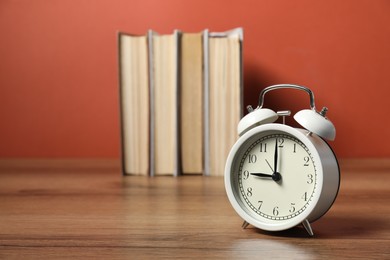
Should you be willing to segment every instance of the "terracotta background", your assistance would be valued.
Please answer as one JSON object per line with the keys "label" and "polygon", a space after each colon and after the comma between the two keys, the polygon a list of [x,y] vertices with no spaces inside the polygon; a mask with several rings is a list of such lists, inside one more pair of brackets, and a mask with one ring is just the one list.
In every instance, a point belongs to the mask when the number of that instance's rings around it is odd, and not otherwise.
{"label": "terracotta background", "polygon": [[[390,50],[390,1],[350,0],[339,1],[283,0],[245,0],[237,1],[215,0],[141,0],[137,1],[101,0],[36,0],[32,1],[12,0],[1,0],[0,8],[0,157],[34,157],[41,158],[70,157],[81,158],[85,157],[114,158],[119,156],[118,84],[116,32],[119,30],[142,35],[150,28],[162,33],[169,33],[176,28],[190,32],[196,32],[208,28],[212,31],[222,31],[240,26],[244,27],[244,66],[245,104],[256,104],[259,91],[268,85],[280,83],[294,83],[309,86],[314,92],[319,110],[325,104],[329,109],[328,115],[337,127],[336,141],[331,144],[340,158],[362,157],[390,157],[389,140]],[[266,105],[278,109],[290,109],[294,112],[302,108],[309,108],[309,99],[305,93],[286,91],[266,95]]]}

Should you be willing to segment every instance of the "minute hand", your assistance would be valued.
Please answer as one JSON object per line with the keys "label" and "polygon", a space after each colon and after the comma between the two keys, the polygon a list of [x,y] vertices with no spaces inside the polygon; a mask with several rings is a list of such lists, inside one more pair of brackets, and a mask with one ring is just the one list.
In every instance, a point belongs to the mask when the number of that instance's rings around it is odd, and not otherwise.
{"label": "minute hand", "polygon": [[278,141],[276,137],[275,147],[274,158],[274,173],[278,172],[277,168],[278,160]]}
{"label": "minute hand", "polygon": [[274,160],[274,171],[272,175],[272,179],[277,182],[281,180],[281,175],[278,171],[277,167],[278,161],[278,141],[276,137],[275,145]]}

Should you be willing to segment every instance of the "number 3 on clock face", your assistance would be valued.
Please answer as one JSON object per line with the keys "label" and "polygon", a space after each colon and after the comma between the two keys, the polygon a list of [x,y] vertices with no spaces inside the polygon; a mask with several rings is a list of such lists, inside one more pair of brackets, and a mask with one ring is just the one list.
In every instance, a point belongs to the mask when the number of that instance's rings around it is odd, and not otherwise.
{"label": "number 3 on clock face", "polygon": [[285,220],[293,218],[303,212],[307,206],[315,192],[316,184],[316,168],[309,150],[303,143],[293,136],[281,133],[276,133],[263,136],[249,145],[244,152],[241,158],[238,171],[237,178],[241,199],[244,203],[246,209],[262,217],[266,220]]}

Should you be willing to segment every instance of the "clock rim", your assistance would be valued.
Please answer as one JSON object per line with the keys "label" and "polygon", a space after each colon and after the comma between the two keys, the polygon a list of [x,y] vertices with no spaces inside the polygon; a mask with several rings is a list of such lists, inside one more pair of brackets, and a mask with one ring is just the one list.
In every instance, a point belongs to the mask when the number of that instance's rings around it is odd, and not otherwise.
{"label": "clock rim", "polygon": [[[251,129],[241,136],[232,147],[227,159],[224,176],[225,178],[225,189],[231,204],[235,210],[240,216],[242,218],[249,223],[261,229],[269,231],[278,231],[291,228],[299,224],[306,219],[310,220],[310,215],[315,209],[319,201],[322,192],[323,184],[323,167],[320,156],[315,145],[310,141],[308,136],[307,136],[299,129],[279,123],[272,123],[258,126]],[[253,214],[248,213],[240,204],[238,196],[236,197],[231,179],[231,171],[235,163],[235,158],[243,144],[255,135],[267,131],[275,131],[285,133],[293,136],[303,143],[309,150],[313,158],[315,164],[317,177],[316,180],[316,191],[306,209],[300,214],[291,219],[283,220],[279,220],[272,223],[261,221],[262,217],[258,217]]]}
{"label": "clock rim", "polygon": [[[323,187],[324,187],[320,196],[320,199],[315,209],[310,216],[310,219],[307,219],[312,223],[319,219],[327,213],[335,202],[339,192],[340,188],[341,181],[340,166],[338,160],[334,151],[332,148],[322,137],[315,135],[311,140],[319,153],[320,154],[324,154],[327,158],[321,161],[324,176],[323,177]],[[300,129],[296,129],[304,133],[304,132],[308,130]],[[337,183],[336,189],[333,184],[335,180]]]}

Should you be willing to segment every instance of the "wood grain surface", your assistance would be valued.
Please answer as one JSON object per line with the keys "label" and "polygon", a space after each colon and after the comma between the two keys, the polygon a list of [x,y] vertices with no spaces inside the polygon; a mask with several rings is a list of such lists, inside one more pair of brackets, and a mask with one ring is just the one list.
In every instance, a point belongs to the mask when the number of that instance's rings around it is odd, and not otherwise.
{"label": "wood grain surface", "polygon": [[222,177],[205,177],[197,176],[167,177],[121,176],[118,160],[0,160],[0,259],[125,259],[158,258],[266,259],[270,258],[295,259],[336,259],[341,258],[390,259],[390,160],[345,160],[341,162],[342,179],[339,195],[333,207],[324,217],[312,224],[315,236],[310,239],[302,227],[275,233],[261,231],[251,226],[244,230],[240,228],[242,222],[227,200]]}

